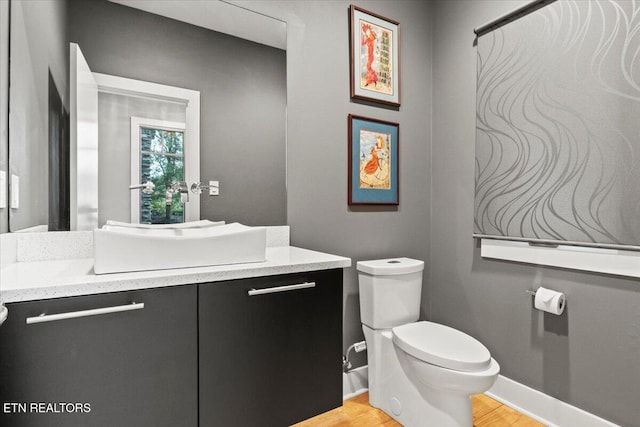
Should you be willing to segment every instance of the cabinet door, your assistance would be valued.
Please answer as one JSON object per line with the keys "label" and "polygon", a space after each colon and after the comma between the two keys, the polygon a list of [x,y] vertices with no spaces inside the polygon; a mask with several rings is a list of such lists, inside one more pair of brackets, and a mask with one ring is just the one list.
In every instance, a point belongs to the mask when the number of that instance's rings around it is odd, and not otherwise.
{"label": "cabinet door", "polygon": [[[4,427],[74,426],[197,427],[197,285],[149,290],[126,292],[9,304],[9,319],[0,328],[0,425]],[[144,308],[40,323],[27,324],[25,319],[45,314],[70,313],[101,308],[133,308],[132,303],[144,303]]]}
{"label": "cabinet door", "polygon": [[[342,377],[341,364],[342,342],[342,270],[330,270],[320,272],[259,278],[199,285],[200,426],[269,427],[283,427],[342,405]],[[315,287],[249,296],[248,290],[270,288],[314,282]]]}

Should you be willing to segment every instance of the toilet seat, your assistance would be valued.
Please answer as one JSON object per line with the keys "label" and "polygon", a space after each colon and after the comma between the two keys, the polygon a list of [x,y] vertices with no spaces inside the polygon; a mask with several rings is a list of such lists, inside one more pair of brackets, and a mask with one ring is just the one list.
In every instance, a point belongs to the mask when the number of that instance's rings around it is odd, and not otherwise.
{"label": "toilet seat", "polygon": [[421,321],[392,328],[392,339],[394,344],[407,353],[414,357],[430,364],[453,370],[468,372],[475,372],[488,369],[491,362],[491,355],[487,348],[476,339],[462,332],[444,325],[426,321]]}

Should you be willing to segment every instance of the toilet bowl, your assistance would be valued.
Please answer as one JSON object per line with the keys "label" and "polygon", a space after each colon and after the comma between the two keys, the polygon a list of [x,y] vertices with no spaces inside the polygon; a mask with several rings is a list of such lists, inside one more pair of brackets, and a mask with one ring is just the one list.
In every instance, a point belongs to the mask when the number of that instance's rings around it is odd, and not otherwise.
{"label": "toilet bowl", "polygon": [[369,371],[369,400],[371,405],[381,409],[406,427],[473,427],[470,395],[485,392],[495,383],[500,370],[499,364],[492,358],[488,349],[481,343],[469,335],[450,327],[432,322],[418,321],[422,280],[423,262],[406,258],[389,259],[358,262],[361,313],[364,335],[367,343]]}
{"label": "toilet bowl", "polygon": [[478,341],[468,335],[447,326],[431,322],[422,321],[400,326],[392,329],[392,340],[395,345],[402,350],[400,357],[404,359],[413,374],[409,377],[418,381],[425,386],[443,389],[468,395],[481,393],[489,389],[495,381],[500,369],[498,364],[490,355],[488,349]]}
{"label": "toilet bowl", "polygon": [[500,366],[492,357],[489,367],[484,370],[476,372],[467,372],[457,371],[430,364],[405,353],[401,356],[406,358],[406,362],[411,372],[411,377],[428,387],[446,389],[452,392],[456,392],[468,395],[468,396],[485,392],[492,387],[495,382],[500,371]]}

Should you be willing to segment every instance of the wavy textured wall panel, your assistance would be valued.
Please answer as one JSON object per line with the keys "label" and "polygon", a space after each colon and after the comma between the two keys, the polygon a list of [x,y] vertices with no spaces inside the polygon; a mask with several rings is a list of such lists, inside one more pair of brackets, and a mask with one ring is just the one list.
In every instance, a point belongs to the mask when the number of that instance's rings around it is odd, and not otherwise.
{"label": "wavy textured wall panel", "polygon": [[631,1],[582,1],[558,0],[523,17],[478,37],[476,169],[474,232],[476,236],[566,242],[595,246],[606,245],[635,246],[640,250],[640,3]]}

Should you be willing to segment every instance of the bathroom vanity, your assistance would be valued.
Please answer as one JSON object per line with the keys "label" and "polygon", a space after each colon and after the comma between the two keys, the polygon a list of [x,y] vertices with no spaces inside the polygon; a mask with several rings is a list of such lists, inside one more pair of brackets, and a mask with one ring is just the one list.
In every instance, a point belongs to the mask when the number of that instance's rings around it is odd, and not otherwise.
{"label": "bathroom vanity", "polygon": [[[197,285],[166,288],[24,302],[8,304],[10,316],[0,330],[0,392],[3,402],[15,402],[29,405],[23,413],[17,408],[0,412],[0,425],[7,426],[117,426],[197,426],[197,387],[198,381],[197,348]],[[82,310],[133,306],[132,302],[144,304],[143,308],[84,317],[48,321],[41,323],[26,323],[44,313],[77,313]],[[31,411],[31,403],[52,404],[53,408]],[[73,412],[66,409],[67,403],[71,403]],[[76,411],[75,404],[82,406]]]}
{"label": "bathroom vanity", "polygon": [[34,427],[48,425],[80,426],[95,425],[140,426],[285,426],[342,405],[341,353],[342,349],[342,268],[350,266],[350,259],[287,246],[267,248],[267,262],[96,276],[86,271],[90,259],[19,262],[2,268],[2,297],[9,309],[9,318],[0,329],[0,394],[5,406],[0,413],[0,425]]}
{"label": "bathroom vanity", "polygon": [[340,366],[342,350],[342,270],[330,270],[199,285],[199,394],[201,426],[286,426],[342,405],[342,372]]}

